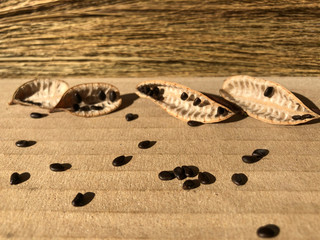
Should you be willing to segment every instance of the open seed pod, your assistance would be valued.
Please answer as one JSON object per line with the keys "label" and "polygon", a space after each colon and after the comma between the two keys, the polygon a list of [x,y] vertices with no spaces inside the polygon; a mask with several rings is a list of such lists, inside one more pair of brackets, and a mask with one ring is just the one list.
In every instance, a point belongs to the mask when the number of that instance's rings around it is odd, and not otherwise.
{"label": "open seed pod", "polygon": [[44,108],[49,109],[55,106],[60,100],[62,96],[67,90],[69,86],[66,82],[60,80],[42,79],[34,79],[36,80],[29,81],[20,86],[15,92],[13,96],[12,101],[8,104],[20,104],[29,106],[33,105],[34,106],[38,106]]}
{"label": "open seed pod", "polygon": [[262,79],[242,75],[240,76],[234,76],[226,79],[220,92],[221,95],[228,100],[236,104],[244,110],[249,116],[268,123],[274,124],[293,125],[303,123],[320,117],[318,114],[312,111],[307,107],[291,92],[279,84]]}
{"label": "open seed pod", "polygon": [[212,100],[203,94],[182,85],[174,83],[158,80],[155,81],[148,81],[138,84],[137,89],[138,90],[137,94],[141,97],[149,98],[165,110],[171,115],[184,121],[195,121],[204,123],[208,123],[219,122],[224,120],[230,117],[234,114],[230,109]]}
{"label": "open seed pod", "polygon": [[88,117],[93,117],[107,114],[115,110],[120,106],[122,101],[120,97],[120,93],[118,89],[114,86],[110,84],[106,83],[89,83],[77,85],[69,89],[62,97],[60,101],[51,111],[52,112],[60,110],[68,111],[77,116]]}

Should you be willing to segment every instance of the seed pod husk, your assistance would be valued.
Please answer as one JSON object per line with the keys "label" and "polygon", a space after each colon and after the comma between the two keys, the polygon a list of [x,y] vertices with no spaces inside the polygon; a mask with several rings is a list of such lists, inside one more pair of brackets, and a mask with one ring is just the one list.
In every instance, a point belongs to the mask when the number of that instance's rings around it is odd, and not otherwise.
{"label": "seed pod husk", "polygon": [[[150,99],[157,104],[171,115],[181,120],[186,121],[195,121],[203,123],[210,123],[219,122],[227,119],[234,114],[230,109],[214,101],[200,92],[191,89],[185,86],[176,83],[159,80],[153,81],[146,81],[141,83],[137,85],[137,94],[141,97]],[[217,109],[220,107],[225,109],[223,114]],[[154,89],[158,89],[156,95]]]}
{"label": "seed pod husk", "polygon": [[50,109],[56,105],[60,100],[63,95],[68,89],[69,87],[67,83],[61,80],[41,79],[36,79],[27,82],[19,86],[13,95],[12,100],[9,104],[11,105],[15,104],[19,104],[27,106],[38,106],[46,109]]}
{"label": "seed pod husk", "polygon": [[[106,83],[88,83],[84,84],[77,85],[69,89],[62,97],[60,101],[51,111],[52,112],[61,110],[68,111],[73,114],[77,116],[86,117],[92,117],[104,115],[110,113],[116,109],[120,106],[122,101],[120,97],[120,93],[118,89],[114,86],[110,84]],[[76,92],[83,100],[79,104],[74,96]],[[111,94],[112,99],[108,98]]]}
{"label": "seed pod husk", "polygon": [[[279,84],[262,79],[241,75],[231,77],[225,80],[220,93],[223,97],[239,106],[250,116],[254,118],[271,124],[292,125],[300,124],[320,117],[319,115],[308,108],[291,92]],[[268,88],[273,90],[268,92]],[[307,118],[301,116],[308,116]]]}

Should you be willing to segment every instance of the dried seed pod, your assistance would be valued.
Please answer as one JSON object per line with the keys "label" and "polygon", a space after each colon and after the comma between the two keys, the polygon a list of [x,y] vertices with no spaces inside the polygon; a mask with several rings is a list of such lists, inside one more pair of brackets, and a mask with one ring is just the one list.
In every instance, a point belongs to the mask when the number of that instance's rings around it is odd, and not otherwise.
{"label": "dried seed pod", "polygon": [[32,105],[47,109],[50,109],[56,105],[60,100],[63,94],[67,91],[69,87],[67,83],[63,81],[59,80],[43,79],[36,79],[27,82],[20,86],[15,92],[13,96],[12,101],[8,104],[13,105],[13,104]]}
{"label": "dried seed pod", "polygon": [[[156,81],[148,81],[138,84],[137,89],[138,90],[137,94],[141,97],[148,98],[157,104],[165,110],[171,115],[181,120],[186,121],[195,121],[203,123],[210,123],[219,122],[229,118],[234,114],[230,109],[214,101],[203,94],[197,91],[191,89],[182,85],[175,83],[158,80]],[[223,114],[221,114],[221,109],[224,109]]]}
{"label": "dried seed pod", "polygon": [[225,80],[222,88],[219,93],[225,98],[241,107],[250,116],[259,120],[272,124],[293,125],[307,122],[320,116],[312,111],[303,104],[295,95],[285,88],[277,83],[276,83],[262,79],[242,75],[240,76],[234,76]]}
{"label": "dried seed pod", "polygon": [[[106,83],[89,83],[77,85],[69,89],[62,97],[60,101],[51,111],[62,110],[68,111],[77,116],[88,117],[93,117],[107,114],[115,110],[120,106],[122,101],[120,97],[120,93],[118,89],[114,86],[110,84]],[[81,98],[81,102],[77,101]],[[76,93],[77,97],[74,97]]]}

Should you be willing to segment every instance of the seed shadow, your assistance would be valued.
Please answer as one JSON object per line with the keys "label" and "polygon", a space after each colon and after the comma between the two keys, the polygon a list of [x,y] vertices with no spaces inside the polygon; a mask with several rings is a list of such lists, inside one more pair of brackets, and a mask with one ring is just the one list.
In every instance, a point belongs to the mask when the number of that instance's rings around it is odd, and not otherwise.
{"label": "seed shadow", "polygon": [[208,182],[206,183],[205,184],[205,185],[209,184],[213,184],[216,180],[216,177],[212,174],[208,172],[203,172],[206,176],[208,178]]}
{"label": "seed shadow", "polygon": [[30,179],[31,176],[29,172],[25,172],[19,175],[20,183],[20,184]]}
{"label": "seed shadow", "polygon": [[[320,115],[320,110],[311,100],[304,96],[298,93],[294,92],[291,92],[302,102],[310,109],[314,112]],[[313,124],[320,123],[320,119],[313,119],[315,120],[311,120],[305,123],[299,124],[297,125]]]}
{"label": "seed shadow", "polygon": [[214,94],[202,92],[202,93],[214,101],[230,109],[230,110],[236,114],[233,116],[219,123],[230,123],[239,121],[244,119],[248,116],[242,108],[241,108],[237,105],[227,100],[220,96]]}
{"label": "seed shadow", "polygon": [[133,104],[134,101],[140,97],[136,94],[134,93],[129,93],[127,94],[121,95],[122,102],[119,108],[114,111],[115,112],[117,112],[128,107]]}
{"label": "seed shadow", "polygon": [[84,206],[88,204],[94,199],[95,195],[95,193],[91,192],[86,192],[83,196],[83,200],[81,206]]}
{"label": "seed shadow", "polygon": [[72,166],[72,165],[68,163],[61,164],[63,167],[65,171],[71,168]]}

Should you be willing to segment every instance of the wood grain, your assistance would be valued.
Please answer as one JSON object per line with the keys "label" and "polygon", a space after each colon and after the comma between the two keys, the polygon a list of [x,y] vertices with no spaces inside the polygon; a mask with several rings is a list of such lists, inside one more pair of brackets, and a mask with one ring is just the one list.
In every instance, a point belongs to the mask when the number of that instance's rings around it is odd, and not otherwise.
{"label": "wood grain", "polygon": [[[0,114],[0,238],[23,239],[171,239],[245,240],[258,239],[256,232],[258,227],[271,223],[280,226],[280,233],[276,240],[315,240],[320,236],[320,161],[319,136],[320,122],[295,126],[281,126],[268,124],[249,117],[228,122],[191,127],[167,113],[148,99],[132,98],[123,108],[108,115],[90,119],[75,116],[66,112],[53,113],[42,119],[31,119],[29,114],[34,111],[47,112],[39,108],[8,104],[16,88],[26,80],[20,79],[1,79]],[[216,177],[216,183],[202,186],[188,192],[182,189],[183,181],[174,180],[165,182],[158,179],[158,172],[184,165],[193,165],[199,167],[200,171],[208,171]],[[320,83],[318,78],[267,78],[303,95],[320,107],[319,89]],[[168,81],[176,81],[197,90],[217,94],[225,78],[164,78]],[[109,79],[65,79],[71,86],[86,82],[108,82],[118,87],[123,98],[134,91],[135,86],[146,79],[119,78]],[[244,164],[240,156],[251,153],[255,148],[268,148],[270,154],[255,164]],[[78,208],[72,206],[71,201],[78,192],[93,192],[96,196],[88,205]],[[18,185],[9,185],[9,179],[13,172],[30,172],[30,180]],[[230,181],[233,173],[245,172],[249,179],[245,186],[237,186]],[[69,163],[73,166],[65,172],[51,172],[48,165],[55,162]],[[112,160],[122,154],[133,156],[132,161],[121,167],[113,167]],[[35,140],[37,144],[28,148],[17,148],[15,142],[22,139]],[[153,148],[142,150],[137,147],[139,142],[147,139],[157,141]],[[137,113],[139,118],[129,123],[124,119],[128,112]]]}
{"label": "wood grain", "polygon": [[149,76],[228,76],[237,74],[264,75],[320,76],[320,52],[320,3],[312,0],[261,1],[185,0],[119,0],[85,0],[81,1],[61,0],[1,0],[0,5],[0,77],[58,76],[62,77],[71,76],[136,77]]}

